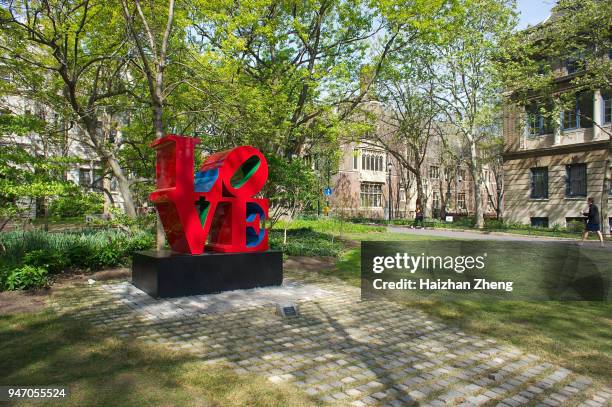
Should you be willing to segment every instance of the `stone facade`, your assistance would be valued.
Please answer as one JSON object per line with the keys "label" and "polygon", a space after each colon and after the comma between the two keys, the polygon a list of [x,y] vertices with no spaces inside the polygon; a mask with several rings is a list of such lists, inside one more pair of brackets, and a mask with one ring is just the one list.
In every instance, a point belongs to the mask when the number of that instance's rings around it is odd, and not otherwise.
{"label": "stone facade", "polygon": [[[612,92],[597,89],[590,92],[583,92],[577,95],[575,106],[547,118],[512,104],[509,97],[505,110],[503,130],[505,139],[504,169],[505,215],[506,221],[549,227],[556,225],[566,227],[575,221],[579,223],[583,213],[587,208],[586,197],[593,197],[602,214],[602,232],[610,233],[610,217],[612,213],[612,193],[610,156],[612,127],[611,119],[612,107]],[[559,84],[558,92],[572,92],[568,83],[574,75],[561,65],[556,67]],[[546,119],[550,121],[550,125],[545,124]],[[535,100],[534,105],[541,103]]]}
{"label": "stone facade", "polygon": [[[347,142],[341,146],[342,155],[337,173],[333,176],[331,184],[334,192],[329,202],[333,210],[350,216],[380,219],[389,219],[389,205],[392,219],[414,219],[418,203],[415,177],[400,165],[394,157],[386,152],[384,148],[368,140]],[[421,170],[427,197],[427,216],[439,218],[447,215],[458,216],[468,216],[474,214],[473,183],[467,165],[458,163],[446,156],[441,136],[432,134]],[[487,216],[494,217],[497,204],[495,175],[486,167],[484,171],[485,186],[482,191],[483,205]],[[384,115],[384,110],[378,102],[369,102],[368,108],[378,115]],[[378,130],[386,134],[393,130],[389,128],[388,120],[380,120]],[[447,134],[445,137],[459,144],[458,136],[454,137]]]}
{"label": "stone facade", "polygon": [[[103,177],[104,172],[101,163],[92,149],[84,143],[78,141],[83,138],[80,128],[76,124],[64,126],[63,134],[63,142],[54,144],[45,152],[43,140],[38,134],[32,134],[20,136],[16,135],[4,135],[6,140],[13,145],[20,145],[27,149],[34,154],[60,157],[65,156],[75,157],[82,161],[77,164],[72,165],[65,174],[66,180],[71,181],[81,186],[84,190],[100,192],[103,188],[107,190],[108,194],[104,193],[106,211],[112,206],[123,208],[123,199],[113,178],[108,175]],[[49,123],[54,123],[58,129],[62,128],[56,121],[60,119],[49,109],[37,103],[20,96],[7,96],[0,101],[0,114],[14,114],[18,115],[29,114],[35,115]],[[42,214],[42,204],[36,201],[28,202],[24,200],[22,204],[30,207],[29,216],[36,217]],[[117,131],[116,138],[117,143],[121,137],[121,132]]]}

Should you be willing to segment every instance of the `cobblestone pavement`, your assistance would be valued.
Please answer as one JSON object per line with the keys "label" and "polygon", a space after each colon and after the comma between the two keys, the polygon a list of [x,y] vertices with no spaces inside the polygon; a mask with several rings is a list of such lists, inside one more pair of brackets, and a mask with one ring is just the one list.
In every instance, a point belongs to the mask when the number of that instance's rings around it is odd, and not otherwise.
{"label": "cobblestone pavement", "polygon": [[[72,294],[60,298],[57,305],[61,312],[77,315],[122,337],[138,338],[146,342],[163,344],[173,349],[188,351],[206,361],[227,363],[240,373],[250,372],[267,377],[271,383],[290,382],[322,401],[354,406],[453,405],[545,406],[580,405],[596,407],[611,405],[612,389],[598,385],[590,379],[493,340],[469,335],[451,326],[432,321],[425,313],[388,302],[360,301],[358,289],[341,283],[294,272],[287,273],[283,288],[248,290],[212,296],[195,296],[171,300],[153,300],[124,281],[110,282],[72,290]],[[274,304],[278,300],[298,301],[301,315],[284,319],[276,315]]]}

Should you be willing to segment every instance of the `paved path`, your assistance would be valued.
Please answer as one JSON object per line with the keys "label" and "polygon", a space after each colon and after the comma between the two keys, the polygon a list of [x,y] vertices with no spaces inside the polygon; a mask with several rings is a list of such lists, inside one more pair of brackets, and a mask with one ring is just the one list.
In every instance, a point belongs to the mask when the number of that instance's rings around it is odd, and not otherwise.
{"label": "paved path", "polygon": [[[219,295],[195,296],[171,300],[156,300],[148,297],[125,281],[112,281],[69,290],[56,304],[61,313],[76,315],[116,335],[164,345],[172,349],[188,351],[204,361],[226,363],[240,373],[253,373],[267,377],[271,383],[290,382],[323,402],[355,406],[456,405],[544,406],[579,405],[594,407],[608,405],[612,399],[612,389],[598,385],[588,378],[496,341],[467,334],[454,327],[431,320],[425,313],[388,302],[360,301],[359,289],[329,278],[323,279],[312,274],[288,271],[283,286],[275,289],[243,290]],[[300,304],[300,316],[287,318],[277,316],[272,302],[281,299],[296,301]]]}
{"label": "paved path", "polygon": [[[389,226],[387,230],[392,233],[404,233],[425,236],[456,238],[482,240],[507,241],[523,241],[546,242],[576,244],[580,243],[580,239],[564,238],[554,238],[542,236],[511,234],[506,234],[491,232],[482,232],[460,231],[440,229],[415,229],[408,227]],[[600,243],[594,240],[590,240],[584,243],[590,246],[597,247]],[[606,248],[612,250],[612,242],[605,242]]]}

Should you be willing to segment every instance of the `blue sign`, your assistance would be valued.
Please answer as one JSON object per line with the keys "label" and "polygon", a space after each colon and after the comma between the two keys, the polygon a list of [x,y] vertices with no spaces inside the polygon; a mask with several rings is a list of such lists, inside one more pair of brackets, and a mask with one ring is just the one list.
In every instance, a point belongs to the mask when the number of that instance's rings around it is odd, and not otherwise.
{"label": "blue sign", "polygon": [[325,188],[323,192],[326,197],[328,197],[332,195],[332,189],[330,187],[326,187],[328,188]]}

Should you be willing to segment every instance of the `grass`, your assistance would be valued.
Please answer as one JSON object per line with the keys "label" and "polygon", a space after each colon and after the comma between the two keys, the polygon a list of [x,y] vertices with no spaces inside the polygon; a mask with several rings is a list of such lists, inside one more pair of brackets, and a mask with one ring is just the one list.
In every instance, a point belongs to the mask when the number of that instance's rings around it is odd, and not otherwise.
{"label": "grass", "polygon": [[[186,353],[173,352],[168,349],[132,340],[124,340],[105,335],[85,322],[79,322],[68,316],[60,317],[50,310],[41,312],[0,317],[0,384],[5,385],[36,386],[47,385],[64,385],[69,387],[70,396],[60,404],[70,406],[132,406],[136,405],[227,406],[297,406],[315,405],[314,401],[293,387],[269,384],[264,378],[251,375],[238,375],[229,368],[218,364],[208,364]],[[51,402],[23,401],[17,405],[51,405]]]}
{"label": "grass", "polygon": [[[336,257],[340,256],[343,251],[344,247],[342,240],[355,234],[359,233],[364,234],[371,233],[378,234],[385,231],[385,227],[356,224],[345,222],[340,222],[334,219],[324,219],[320,220],[296,220],[290,223],[281,221],[277,222],[269,232],[270,248],[283,250],[285,255],[302,256],[327,256]],[[285,228],[287,228],[287,243],[283,244]]]}
{"label": "grass", "polygon": [[[580,373],[591,376],[609,384],[612,382],[612,304],[605,302],[540,302],[518,301],[463,301],[416,300],[401,302],[407,307],[415,307],[423,310],[432,316],[457,326],[466,331],[480,335],[494,338],[502,342],[511,344]],[[344,252],[338,259],[335,270],[322,270],[320,274],[337,277],[355,286],[360,286],[361,252],[359,248],[354,248]],[[429,237],[388,233],[362,234],[356,233],[349,236],[356,240],[404,241],[413,240],[434,240]]]}
{"label": "grass", "polygon": [[[480,230],[473,228],[473,218],[458,218],[455,222],[449,223],[436,219],[424,221],[423,225],[428,228],[441,229],[464,230],[480,232],[493,232],[535,236],[541,236],[561,238],[569,238],[576,239],[581,237],[584,225],[578,224],[571,225],[571,227],[561,227],[557,226],[550,228],[534,227],[529,225],[514,223],[502,223],[501,221],[493,219],[486,219],[484,228]],[[406,219],[395,220],[390,222],[391,225],[401,226],[405,225],[410,226],[414,225],[414,221]],[[590,235],[588,239],[596,239],[596,235]]]}
{"label": "grass", "polygon": [[290,222],[279,221],[275,224],[273,229],[280,230],[286,227],[289,229],[298,229],[307,228],[320,233],[326,233],[334,235],[357,233],[380,232],[384,232],[387,227],[354,223],[345,221],[343,222],[334,218],[325,218],[327,219],[311,220],[294,220]]}
{"label": "grass", "polygon": [[340,241],[327,234],[314,231],[309,228],[302,228],[298,229],[291,229],[287,231],[287,243],[284,245],[284,231],[275,229],[269,231],[269,242],[271,249],[278,250],[282,250],[285,255],[300,256],[329,256],[336,257],[343,251],[343,246]]}

